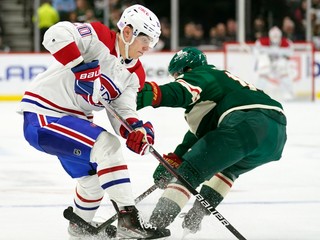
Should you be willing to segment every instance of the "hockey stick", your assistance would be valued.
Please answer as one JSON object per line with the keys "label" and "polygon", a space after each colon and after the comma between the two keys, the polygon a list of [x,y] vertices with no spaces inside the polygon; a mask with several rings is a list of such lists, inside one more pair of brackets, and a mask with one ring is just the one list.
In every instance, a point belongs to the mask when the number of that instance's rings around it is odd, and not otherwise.
{"label": "hockey stick", "polygon": [[[73,223],[77,224],[78,226],[82,228],[87,232],[93,235],[97,235],[100,232],[105,229],[118,218],[117,214],[114,215],[100,225],[101,226],[95,227],[93,226],[84,220],[79,216],[75,213],[74,214],[73,209],[70,205],[68,208],[64,210],[63,214],[65,218]],[[157,185],[154,184],[144,192],[136,198],[135,199],[135,204],[139,203],[141,201],[157,189]]]}
{"label": "hockey stick", "polygon": [[[171,165],[165,161],[161,155],[154,149],[152,145],[149,145],[149,151],[169,172],[189,190],[203,206],[223,224],[232,234],[240,240],[246,240],[246,238],[231,225],[210,203],[195,189],[190,185],[188,181],[187,181],[171,167]],[[109,113],[115,118],[130,132],[134,131],[134,130],[128,122],[119,115],[116,111],[110,104],[106,103],[104,99],[100,96],[100,101]]]}

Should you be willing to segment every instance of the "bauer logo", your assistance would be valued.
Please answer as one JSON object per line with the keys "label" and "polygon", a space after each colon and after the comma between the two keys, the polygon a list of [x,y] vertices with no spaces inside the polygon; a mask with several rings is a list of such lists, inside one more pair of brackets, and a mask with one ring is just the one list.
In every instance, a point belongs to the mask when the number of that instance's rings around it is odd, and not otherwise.
{"label": "bauer logo", "polygon": [[80,79],[86,79],[84,80],[88,79],[91,79],[97,77],[101,76],[100,75],[100,70],[95,70],[97,71],[87,72],[89,73],[84,73],[80,75]]}
{"label": "bauer logo", "polygon": [[231,224],[218,212],[213,208],[207,200],[206,200],[198,193],[199,194],[195,195],[196,199],[209,211],[225,226],[227,226]]}

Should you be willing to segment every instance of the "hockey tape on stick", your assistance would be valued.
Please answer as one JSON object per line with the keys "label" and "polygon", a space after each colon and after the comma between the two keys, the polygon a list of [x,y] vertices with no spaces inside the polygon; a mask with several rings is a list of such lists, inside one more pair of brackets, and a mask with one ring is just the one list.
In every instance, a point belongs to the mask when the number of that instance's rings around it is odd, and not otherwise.
{"label": "hockey tape on stick", "polygon": [[[101,226],[95,227],[93,226],[84,220],[79,216],[75,213],[74,214],[73,209],[71,206],[64,210],[63,214],[66,219],[76,224],[87,232],[93,235],[97,235],[100,232],[104,230],[118,218],[117,214],[114,215],[100,225]],[[135,204],[139,203],[141,201],[157,189],[157,185],[154,184],[136,198],[135,199]]]}
{"label": "hockey tape on stick", "polygon": [[[190,191],[203,206],[223,224],[237,239],[242,240],[246,240],[246,238],[231,225],[212,205],[195,189],[179,174],[171,166],[153,147],[152,145],[149,145],[149,151],[167,170],[178,180]],[[121,123],[129,132],[133,132],[133,129],[130,124],[117,113],[116,110],[101,97],[100,96],[100,101],[109,113]]]}

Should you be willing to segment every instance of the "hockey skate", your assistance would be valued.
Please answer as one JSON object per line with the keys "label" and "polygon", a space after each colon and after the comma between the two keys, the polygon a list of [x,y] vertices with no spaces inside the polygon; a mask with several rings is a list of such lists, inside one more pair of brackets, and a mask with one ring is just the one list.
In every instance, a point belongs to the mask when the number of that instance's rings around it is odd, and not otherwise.
{"label": "hockey skate", "polygon": [[[87,240],[91,239],[100,240],[109,240],[116,239],[117,230],[115,226],[111,225],[110,225],[103,231],[99,232],[99,234],[95,235],[93,235],[87,232],[87,231],[76,224],[71,222],[69,222],[68,232],[70,237],[69,236],[69,240]],[[93,222],[89,223],[94,227],[98,227],[101,223]]]}
{"label": "hockey skate", "polygon": [[198,201],[196,202],[195,202],[192,208],[186,213],[184,213],[180,214],[180,217],[184,217],[184,219],[182,225],[182,226],[184,230],[184,235],[188,234],[189,233],[195,234],[197,232],[201,230],[201,223],[204,217],[205,216],[210,214],[209,211],[207,211]]}
{"label": "hockey skate", "polygon": [[157,228],[148,223],[144,222],[135,206],[126,206],[123,210],[119,210],[114,203],[115,206],[118,213],[118,218],[117,237],[121,239],[164,239],[170,235],[170,230],[166,229]]}
{"label": "hockey skate", "polygon": [[151,217],[150,218],[150,223],[155,226],[160,228],[164,228],[170,225],[174,220],[181,210],[177,203],[167,198],[163,197],[161,197],[152,213]]}
{"label": "hockey skate", "polygon": [[182,227],[184,230],[185,234],[191,233],[194,234],[199,231],[201,230],[201,222],[204,216],[205,215],[201,215],[192,208],[191,208],[188,213],[182,213],[181,212],[180,217],[184,218],[182,225]]}

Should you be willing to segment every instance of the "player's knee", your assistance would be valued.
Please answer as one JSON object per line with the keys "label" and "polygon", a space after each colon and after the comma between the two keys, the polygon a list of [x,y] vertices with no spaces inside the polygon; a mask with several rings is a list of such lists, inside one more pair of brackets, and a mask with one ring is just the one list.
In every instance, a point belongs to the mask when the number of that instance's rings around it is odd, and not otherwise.
{"label": "player's knee", "polygon": [[92,149],[90,157],[90,161],[92,162],[101,163],[101,162],[106,160],[117,161],[117,162],[122,160],[121,144],[118,138],[110,133],[105,131],[99,135]]}
{"label": "player's knee", "polygon": [[193,165],[187,161],[184,161],[177,170],[179,174],[183,177],[190,183],[192,187],[197,188],[205,179],[203,175],[196,169],[195,169]]}
{"label": "player's knee", "polygon": [[92,196],[94,198],[101,198],[104,194],[104,192],[100,186],[100,183],[97,175],[92,175],[94,176],[88,176],[80,178],[77,179],[77,188],[76,190],[78,194],[84,197],[88,198],[88,196]]}

